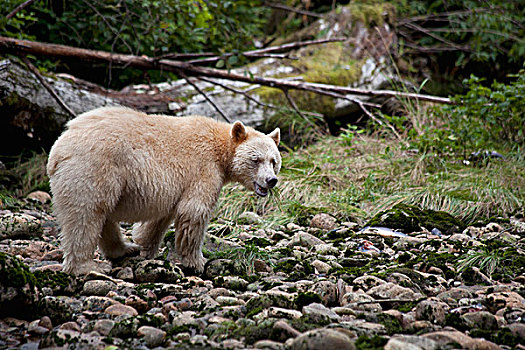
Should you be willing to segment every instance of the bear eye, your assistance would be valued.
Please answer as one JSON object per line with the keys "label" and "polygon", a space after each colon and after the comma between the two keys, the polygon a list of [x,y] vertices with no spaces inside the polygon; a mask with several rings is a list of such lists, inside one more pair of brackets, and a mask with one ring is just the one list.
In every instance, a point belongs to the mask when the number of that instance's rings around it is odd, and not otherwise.
{"label": "bear eye", "polygon": [[271,163],[272,167],[275,167],[276,166],[276,162],[275,159],[271,159]]}

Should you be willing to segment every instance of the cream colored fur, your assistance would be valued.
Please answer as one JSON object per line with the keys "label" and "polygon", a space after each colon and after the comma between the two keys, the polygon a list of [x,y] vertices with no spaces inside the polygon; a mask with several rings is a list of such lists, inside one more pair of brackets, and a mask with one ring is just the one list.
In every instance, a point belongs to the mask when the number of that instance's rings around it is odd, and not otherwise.
{"label": "cream colored fur", "polygon": [[[140,249],[143,256],[151,258],[156,255],[166,229],[173,222],[176,230],[175,247],[185,266],[202,272],[205,262],[201,248],[206,227],[224,184],[231,181],[239,182],[249,189],[255,190],[255,183],[263,187],[259,192],[274,186],[281,166],[281,160],[277,147],[280,135],[278,128],[267,136],[238,122],[232,125],[197,116],[179,118],[159,115],[149,115],[126,108],[112,107],[98,109],[85,113],[68,123],[68,127],[51,149],[47,166],[53,198],[54,211],[61,228],[61,240],[64,253],[63,271],[81,274],[97,269],[92,258],[98,244],[107,258],[120,257]],[[118,225],[120,221],[141,223],[134,230],[134,243],[124,242]]]}

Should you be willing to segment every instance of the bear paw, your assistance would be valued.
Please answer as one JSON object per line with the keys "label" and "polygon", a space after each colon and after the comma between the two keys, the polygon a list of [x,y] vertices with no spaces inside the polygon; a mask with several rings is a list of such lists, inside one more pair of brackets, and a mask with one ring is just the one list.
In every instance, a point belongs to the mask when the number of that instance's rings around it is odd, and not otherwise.
{"label": "bear paw", "polygon": [[99,261],[98,262],[91,260],[92,261],[80,262],[64,262],[62,270],[67,273],[70,273],[74,275],[86,275],[93,271],[98,273],[107,274],[111,271],[111,265],[105,262]]}
{"label": "bear paw", "polygon": [[138,254],[141,250],[141,246],[137,244],[129,242],[125,243],[122,247],[110,251],[104,252],[105,257],[109,259],[115,259],[127,256],[132,256]]}
{"label": "bear paw", "polygon": [[183,257],[182,262],[183,266],[189,269],[194,271],[199,274],[202,274],[204,271],[204,267],[207,261],[201,254],[200,256],[194,257]]}

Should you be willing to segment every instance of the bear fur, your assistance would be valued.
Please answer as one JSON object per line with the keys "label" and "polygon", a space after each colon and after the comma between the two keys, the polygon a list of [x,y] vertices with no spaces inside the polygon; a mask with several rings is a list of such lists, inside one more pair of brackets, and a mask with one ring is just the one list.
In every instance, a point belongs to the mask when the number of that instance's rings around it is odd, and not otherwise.
{"label": "bear fur", "polygon": [[[270,188],[275,186],[281,165],[281,158],[277,147],[280,140],[279,128],[266,135],[237,122],[232,125],[201,116],[177,117],[146,114],[123,107],[106,107],[87,112],[70,121],[67,128],[54,144],[50,152],[47,166],[56,217],[61,229],[60,237],[64,255],[63,271],[81,275],[97,268],[93,259],[97,244],[107,259],[117,258],[140,250],[141,255],[147,258],[155,257],[166,230],[174,222],[176,251],[185,266],[202,273],[206,261],[201,250],[205,231],[223,185],[229,182],[238,182],[261,196],[267,195]],[[120,221],[138,223],[133,230],[134,243],[124,241],[119,225]]]}

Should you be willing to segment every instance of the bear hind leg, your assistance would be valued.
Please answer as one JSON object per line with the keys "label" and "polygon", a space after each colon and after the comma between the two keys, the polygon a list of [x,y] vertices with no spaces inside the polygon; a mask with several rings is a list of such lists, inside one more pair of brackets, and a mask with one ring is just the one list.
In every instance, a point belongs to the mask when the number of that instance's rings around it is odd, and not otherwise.
{"label": "bear hind leg", "polygon": [[107,259],[113,259],[133,254],[140,251],[140,246],[136,244],[129,242],[125,242],[121,233],[118,223],[111,221],[107,220],[102,228],[102,232],[100,238],[99,245],[104,254]]}
{"label": "bear hind leg", "polygon": [[161,219],[142,223],[134,229],[133,235],[134,239],[141,247],[141,256],[150,259],[154,258],[157,254],[165,232],[173,220],[173,217],[166,217]]}

